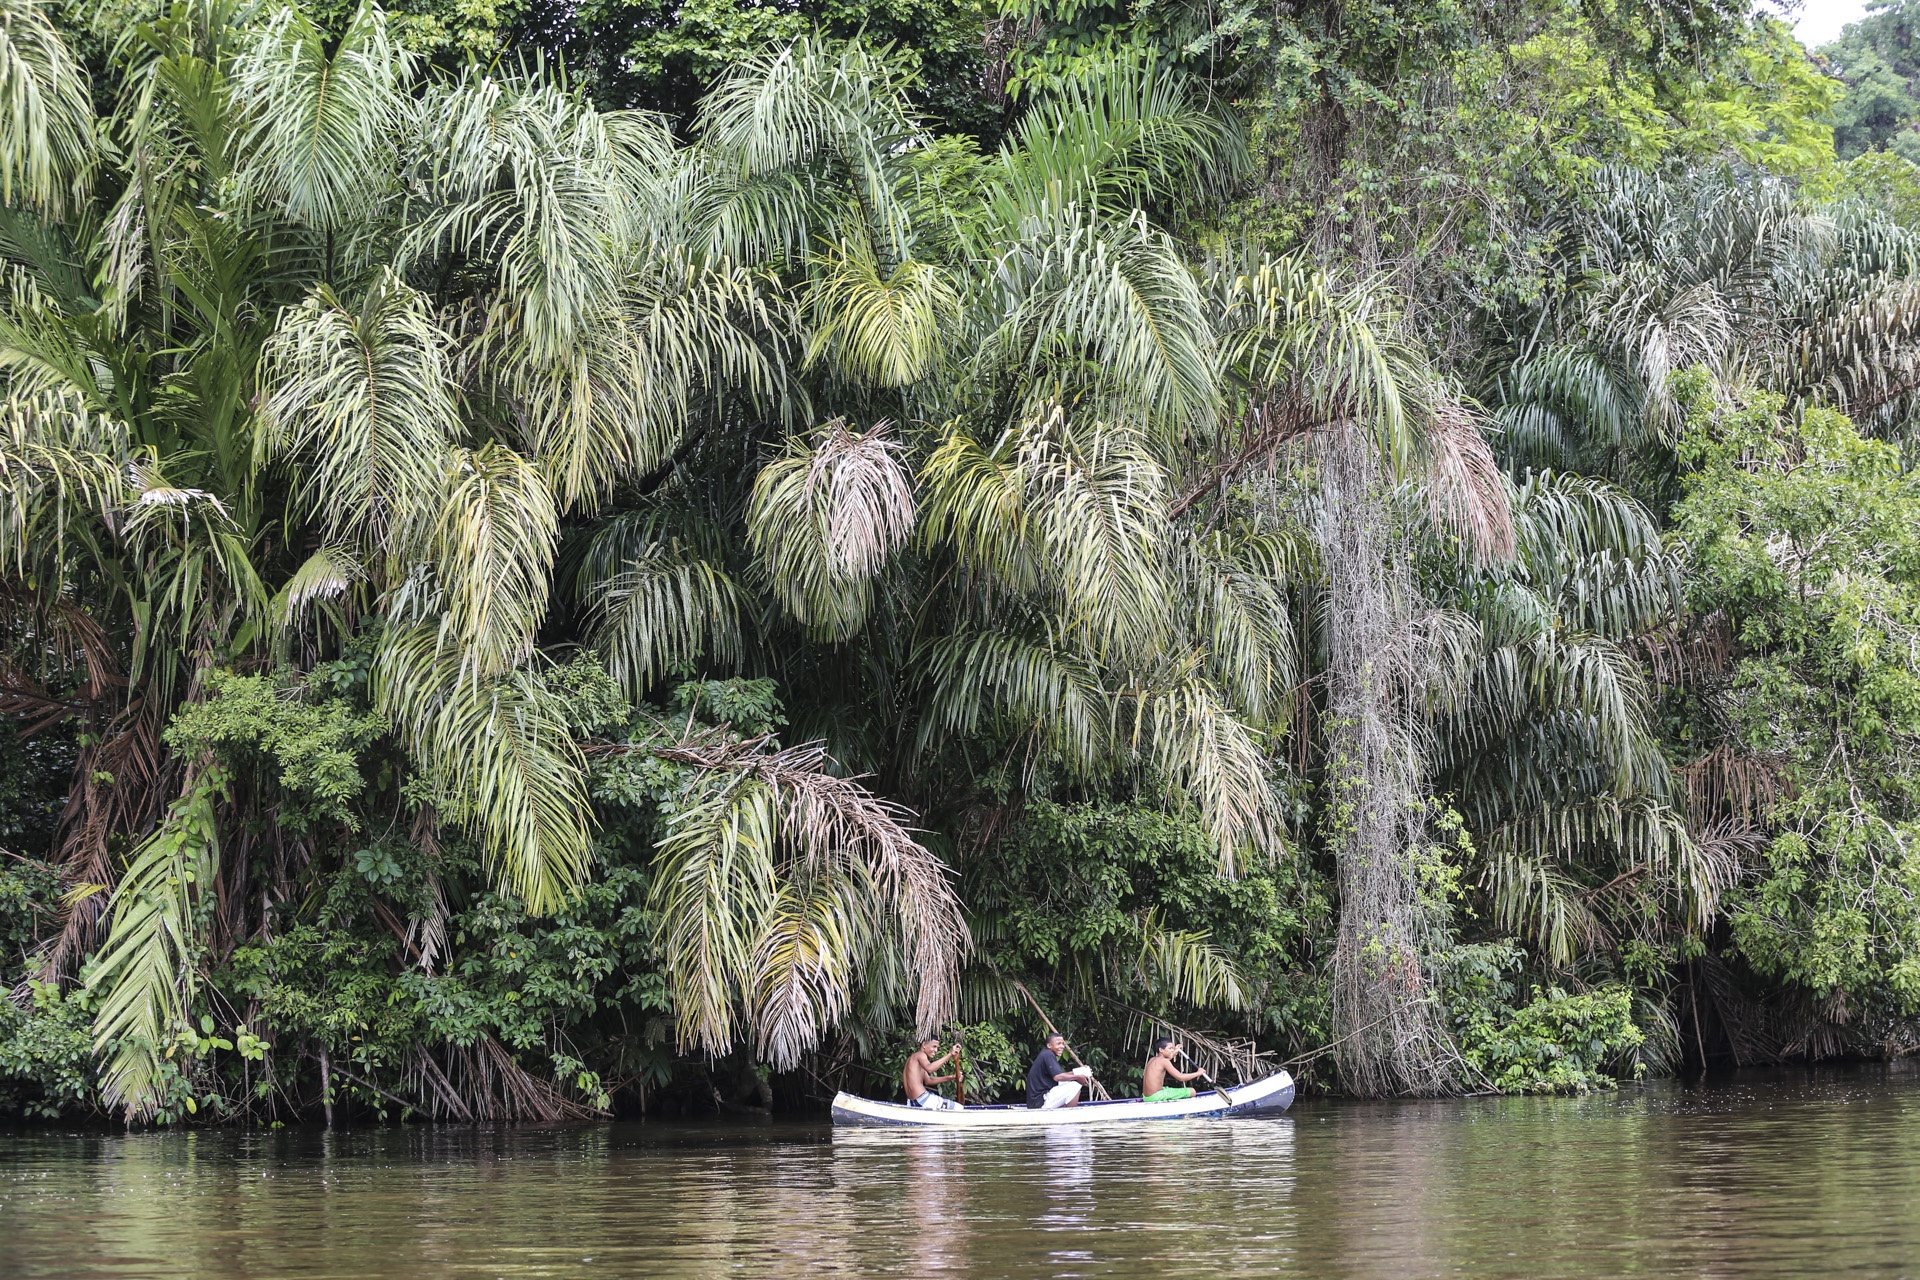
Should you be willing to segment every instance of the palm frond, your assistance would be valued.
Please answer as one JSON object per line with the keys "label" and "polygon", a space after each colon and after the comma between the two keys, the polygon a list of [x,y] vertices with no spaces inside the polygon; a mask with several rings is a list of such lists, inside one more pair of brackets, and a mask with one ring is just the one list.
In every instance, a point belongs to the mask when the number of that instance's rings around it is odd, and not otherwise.
{"label": "palm frond", "polygon": [[1212,942],[1208,932],[1169,929],[1151,911],[1135,918],[1140,943],[1133,964],[1144,985],[1160,997],[1163,1004],[1174,1003],[1198,1009],[1216,1008],[1236,1011],[1249,1007],[1251,990],[1236,961]]}
{"label": "palm frond", "polygon": [[989,175],[1006,220],[1049,204],[1109,203],[1116,207],[1224,193],[1249,165],[1246,137],[1230,115],[1201,106],[1204,89],[1180,72],[1151,58],[1123,54],[1092,63],[1079,73],[1049,84],[1033,97]]}
{"label": "palm frond", "polygon": [[1145,752],[1168,790],[1194,804],[1213,841],[1222,874],[1232,876],[1249,857],[1258,863],[1270,862],[1285,850],[1278,803],[1267,775],[1268,755],[1209,683],[1191,677],[1164,689],[1144,691],[1140,696],[1135,730],[1146,734]]}
{"label": "palm frond", "polygon": [[674,667],[705,658],[726,666],[737,661],[740,651],[740,592],[725,571],[671,540],[651,542],[606,578],[587,589],[596,614],[591,633],[593,646],[607,656],[609,674],[636,700],[644,696],[657,678]]}
{"label": "palm frond", "polygon": [[856,217],[877,261],[894,264],[911,259],[910,217],[898,195],[904,156],[918,132],[907,105],[908,84],[898,67],[857,41],[839,42],[804,36],[790,44],[739,60],[702,101],[697,128],[701,146],[725,174],[736,175],[728,219],[714,222],[721,254],[781,257],[793,253],[826,230],[822,218]]}
{"label": "palm frond", "polygon": [[1426,486],[1432,518],[1457,538],[1467,555],[1478,560],[1505,560],[1515,553],[1515,533],[1509,485],[1475,419],[1459,401],[1447,396],[1432,408],[1426,437],[1429,459]]}
{"label": "palm frond", "polygon": [[375,706],[394,728],[415,766],[435,785],[438,811],[477,838],[493,881],[520,898],[532,914],[552,913],[566,902],[585,873],[591,849],[591,810],[586,792],[584,763],[561,709],[531,673],[517,669],[489,679],[476,676],[459,645],[444,643],[432,625],[389,626],[374,664],[372,690]]}
{"label": "palm frond", "polygon": [[846,875],[818,874],[778,885],[758,944],[745,998],[753,1013],[755,1056],[778,1069],[796,1066],[804,1053],[818,1045],[823,1028],[841,1024],[852,1009],[852,975],[858,971],[862,941],[874,931],[868,919],[872,900],[870,886]]}
{"label": "palm frond", "polygon": [[63,560],[72,522],[81,517],[108,518],[124,503],[129,446],[124,426],[89,410],[77,395],[44,392],[30,397],[9,396],[0,401],[0,562],[9,562],[23,576],[29,558],[51,548],[56,562]]}
{"label": "palm frond", "polygon": [[1616,447],[1636,439],[1643,419],[1639,402],[1615,371],[1587,348],[1554,346],[1517,363],[1503,374],[1498,386],[1499,404],[1493,414],[1505,455],[1521,465],[1564,468],[1583,460],[1597,448]]}
{"label": "palm frond", "polygon": [[54,215],[85,193],[97,156],[87,69],[76,59],[40,4],[32,0],[7,0],[0,8],[0,203],[20,202]]}
{"label": "palm frond", "polygon": [[105,1059],[101,1083],[102,1103],[120,1108],[129,1120],[150,1118],[163,1100],[164,1063],[187,1020],[197,986],[201,946],[195,910],[212,890],[219,865],[219,835],[214,803],[224,796],[225,777],[216,766],[203,771],[171,807],[160,828],[135,851],[113,895],[111,927],[106,942],[87,973],[87,988],[99,998],[93,1029],[94,1052]]}
{"label": "palm frond", "polygon": [[441,633],[462,647],[477,676],[484,679],[504,674],[527,658],[546,608],[557,539],[558,512],[537,464],[495,443],[475,451],[455,450],[432,536],[437,584],[441,594]]}
{"label": "palm frond", "polygon": [[784,334],[796,326],[772,276],[722,263],[694,263],[649,247],[644,268],[632,264],[624,271],[610,309],[592,316],[572,344],[557,356],[543,357],[520,314],[496,311],[462,361],[473,384],[491,386],[514,410],[522,442],[547,470],[559,499],[566,507],[592,506],[622,480],[654,470],[680,446],[696,413],[722,413],[735,398],[762,411],[783,415],[791,389],[784,363]]}
{"label": "palm frond", "polygon": [[283,315],[261,354],[261,379],[265,392],[254,451],[259,464],[296,456],[302,461],[301,490],[307,507],[330,537],[394,556],[419,547],[449,481],[452,445],[460,433],[448,336],[437,326],[426,298],[389,272],[381,273],[358,309],[349,308],[324,284]]}
{"label": "palm frond", "polygon": [[506,311],[513,316],[529,360],[538,365],[562,365],[597,322],[617,309],[625,258],[643,203],[638,197],[673,148],[662,122],[639,113],[599,113],[551,78],[541,75],[497,76],[473,67],[458,81],[437,85],[414,101],[402,136],[406,153],[423,158],[424,171],[419,174],[431,211],[410,229],[399,253],[405,265],[450,253],[489,261]]}
{"label": "palm frond", "polygon": [[731,1047],[744,1010],[760,1052],[776,1067],[789,1067],[852,1007],[854,982],[877,961],[900,964],[917,985],[917,1023],[926,1029],[950,1019],[958,998],[960,965],[971,943],[946,869],[905,829],[903,812],[828,769],[824,751],[817,745],[772,752],[746,747],[666,748],[655,753],[702,769],[662,841],[652,902],[659,915],[682,1044],[719,1055]]}
{"label": "palm frond", "polygon": [[1057,404],[1003,433],[989,450],[958,429],[934,452],[922,474],[928,491],[924,545],[950,547],[970,570],[1021,592],[1047,591],[1061,602],[1062,625],[1092,652],[1120,662],[1157,651],[1168,636],[1173,585],[1167,572],[1167,494],[1164,473],[1136,433],[1114,423],[1075,421]]}
{"label": "palm frond", "polygon": [[903,387],[918,381],[943,358],[947,341],[958,320],[960,298],[938,265],[906,259],[885,272],[864,240],[841,240],[813,262],[806,305],[814,327],[808,346],[809,360],[830,356],[835,367],[849,378],[878,387]]}
{"label": "palm frond", "polygon": [[776,808],[772,791],[756,778],[716,774],[702,779],[697,790],[671,817],[656,857],[651,904],[661,919],[660,939],[681,1047],[717,1056],[728,1051],[736,1038],[741,979],[762,970],[756,955],[780,894],[776,876]]}
{"label": "palm frond", "polygon": [[1295,549],[1292,540],[1274,534],[1235,539],[1222,532],[1199,535],[1177,525],[1173,543],[1181,597],[1174,613],[1186,619],[1189,639],[1205,656],[1206,670],[1239,711],[1259,723],[1276,723],[1285,717],[1286,697],[1295,683],[1298,661],[1293,623],[1282,588],[1288,578],[1286,563]]}
{"label": "palm frond", "polygon": [[919,748],[923,751],[944,740],[972,737],[997,727],[1009,733],[1032,735],[1047,744],[1059,762],[1085,776],[1112,755],[1112,701],[1085,660],[1042,638],[991,632],[959,632],[934,640],[916,663],[925,670],[932,689],[920,727]]}
{"label": "palm frond", "polygon": [[[112,371],[96,345],[98,329],[89,316],[77,321],[41,291],[39,276],[18,268],[7,271],[8,300],[0,309],[0,370],[4,372],[10,396],[26,400],[51,394],[76,396],[89,406],[111,412],[122,407]],[[85,308],[91,300],[82,298],[76,304]]]}
{"label": "palm frond", "polygon": [[927,548],[946,547],[971,574],[1021,593],[1037,591],[1041,583],[1041,564],[1026,507],[1026,487],[1014,436],[1003,436],[989,449],[955,423],[924,465],[919,479],[925,492],[918,541]]}
{"label": "palm frond", "polygon": [[1539,946],[1552,964],[1569,965],[1582,953],[1599,947],[1607,937],[1603,926],[1589,908],[1577,884],[1562,867],[1537,855],[1537,851],[1503,848],[1489,853],[1480,883],[1492,900],[1496,926],[1519,933]]}
{"label": "palm frond", "polygon": [[916,1026],[927,1030],[951,1019],[958,997],[958,971],[972,944],[946,867],[910,834],[905,811],[867,791],[858,781],[832,774],[823,748],[815,744],[757,758],[750,767],[777,792],[783,836],[793,843],[809,871],[824,867],[839,875],[854,875],[864,882],[878,922],[895,939],[890,949],[901,957],[917,985]]}
{"label": "palm frond", "polygon": [[1033,381],[1045,396],[1051,380],[1067,370],[1098,398],[1095,413],[1151,419],[1166,438],[1178,438],[1183,431],[1211,427],[1218,408],[1212,331],[1195,280],[1174,243],[1138,215],[1124,221],[1103,219],[1084,207],[1071,205],[1035,213],[1001,235],[990,269],[995,322],[976,360],[982,376]]}
{"label": "palm frond", "polygon": [[823,639],[848,639],[865,620],[870,604],[872,578],[910,536],[915,518],[911,483],[885,421],[861,434],[837,418],[818,429],[811,440],[789,439],[783,456],[760,469],[748,509],[748,537],[775,595],[790,615]]}
{"label": "palm frond", "polygon": [[1395,320],[1378,290],[1369,286],[1343,288],[1300,256],[1264,257],[1250,263],[1222,263],[1216,269],[1222,365],[1257,398],[1279,395],[1302,401],[1316,425],[1358,420],[1372,435],[1380,451],[1402,474],[1410,468],[1418,446],[1407,396],[1409,380],[1417,379],[1417,358],[1395,339]]}
{"label": "palm frond", "polygon": [[239,179],[281,205],[292,220],[330,231],[367,221],[387,195],[381,188],[391,183],[396,155],[394,130],[402,114],[401,96],[412,74],[412,53],[389,40],[387,15],[365,3],[336,37],[316,26],[302,11],[289,5],[273,13],[253,34],[231,71],[232,93],[251,122],[237,149]]}
{"label": "palm frond", "polygon": [[269,611],[273,625],[283,636],[299,625],[310,609],[343,598],[364,576],[364,570],[350,547],[336,543],[324,544],[305,560],[271,601]]}

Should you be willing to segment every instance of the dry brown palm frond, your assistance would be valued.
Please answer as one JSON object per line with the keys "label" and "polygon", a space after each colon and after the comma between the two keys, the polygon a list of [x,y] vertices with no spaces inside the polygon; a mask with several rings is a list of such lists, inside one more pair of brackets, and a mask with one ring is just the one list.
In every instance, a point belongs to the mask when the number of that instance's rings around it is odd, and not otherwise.
{"label": "dry brown palm frond", "polygon": [[1733,660],[1735,640],[1731,625],[1724,613],[1716,611],[1679,628],[1667,627],[1645,633],[1635,638],[1631,644],[1646,662],[1655,680],[1661,684],[1684,687],[1698,685],[1726,671]]}
{"label": "dry brown palm frond", "polygon": [[1704,830],[1729,822],[1747,826],[1763,822],[1768,811],[1779,800],[1789,797],[1792,788],[1780,757],[1742,752],[1730,743],[1723,743],[1701,758],[1674,771],[1686,801],[1689,819],[1696,829]]}
{"label": "dry brown palm frond", "polygon": [[57,828],[54,861],[60,867],[62,891],[72,895],[65,905],[60,931],[40,963],[40,979],[50,981],[66,975],[93,947],[110,895],[105,892],[74,893],[81,886],[115,887],[119,874],[110,850],[115,837],[132,841],[147,833],[159,819],[169,775],[155,722],[143,703],[138,702],[107,722],[99,738],[82,746],[73,772],[74,780]]}
{"label": "dry brown palm frond", "polygon": [[[38,653],[43,665],[50,661],[64,675],[79,675],[83,679],[67,700],[92,705],[119,694],[127,684],[116,651],[103,628],[83,606],[71,598],[38,590],[19,579],[0,580],[0,650],[10,647],[18,651]],[[37,681],[9,666],[7,682],[34,698],[44,698],[43,679]],[[34,707],[11,708],[0,704],[0,715],[27,715]]]}
{"label": "dry brown palm frond", "polygon": [[531,1075],[495,1037],[484,1035],[468,1046],[449,1042],[443,1052],[447,1065],[443,1069],[424,1046],[417,1050],[409,1075],[413,1093],[425,1100],[421,1110],[436,1118],[455,1118],[468,1122],[584,1120],[608,1115],[604,1111],[569,1098],[556,1083]]}
{"label": "dry brown palm frond", "polygon": [[1428,439],[1431,454],[1426,487],[1430,511],[1436,523],[1459,538],[1469,558],[1479,563],[1512,558],[1515,550],[1515,530],[1508,482],[1472,414],[1459,401],[1447,399],[1433,409]]}
{"label": "dry brown palm frond", "polygon": [[47,728],[84,713],[91,708],[91,702],[56,696],[10,665],[0,665],[0,714],[23,722],[17,733],[20,738],[31,737]]}
{"label": "dry brown palm frond", "polygon": [[1103,995],[1100,1002],[1128,1016],[1125,1044],[1143,1051],[1157,1035],[1165,1035],[1180,1042],[1187,1051],[1186,1057],[1194,1065],[1206,1072],[1210,1081],[1222,1084],[1221,1075],[1230,1068],[1242,1084],[1264,1078],[1280,1070],[1281,1062],[1276,1055],[1259,1049],[1256,1041],[1207,1033],[1178,1025],[1164,1018]]}
{"label": "dry brown palm frond", "polygon": [[808,467],[808,490],[824,499],[823,526],[826,547],[836,571],[845,575],[872,576],[910,537],[915,518],[911,478],[899,461],[900,445],[891,437],[892,423],[883,420],[864,433],[852,431],[843,419],[836,419],[823,428]]}

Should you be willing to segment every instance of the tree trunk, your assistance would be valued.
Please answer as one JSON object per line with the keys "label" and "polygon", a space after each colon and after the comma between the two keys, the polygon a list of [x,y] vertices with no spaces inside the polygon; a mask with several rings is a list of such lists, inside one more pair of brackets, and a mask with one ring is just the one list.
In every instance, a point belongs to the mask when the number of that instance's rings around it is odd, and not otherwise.
{"label": "tree trunk", "polygon": [[321,1080],[321,1087],[325,1128],[332,1129],[334,1122],[330,1056],[327,1049],[323,1046],[319,1051],[319,1061]]}
{"label": "tree trunk", "polygon": [[1425,962],[1435,928],[1423,903],[1412,853],[1424,830],[1423,771],[1414,742],[1415,686],[1410,569],[1397,537],[1389,493],[1370,443],[1356,425],[1332,433],[1323,458],[1324,545],[1328,572],[1329,701],[1326,839],[1337,860],[1340,909],[1333,992],[1337,1063],[1347,1089],[1366,1097],[1452,1092],[1456,1052],[1431,989]]}

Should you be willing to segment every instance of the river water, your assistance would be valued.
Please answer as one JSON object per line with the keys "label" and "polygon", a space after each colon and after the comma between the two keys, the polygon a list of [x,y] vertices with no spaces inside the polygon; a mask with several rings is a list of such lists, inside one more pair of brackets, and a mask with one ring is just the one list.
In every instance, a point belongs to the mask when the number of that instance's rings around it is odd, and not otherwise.
{"label": "river water", "polygon": [[1309,1101],[1284,1118],[1004,1136],[835,1130],[814,1122],[635,1123],[555,1128],[370,1128],[331,1132],[114,1134],[30,1130],[0,1135],[0,1277],[19,1277],[334,1277],[351,1280],[445,1277],[936,1277],[1895,1276],[1920,1277],[1920,1073],[1899,1067],[1837,1073],[1781,1073],[1694,1086],[1667,1083],[1577,1099],[1499,1099],[1367,1105]]}

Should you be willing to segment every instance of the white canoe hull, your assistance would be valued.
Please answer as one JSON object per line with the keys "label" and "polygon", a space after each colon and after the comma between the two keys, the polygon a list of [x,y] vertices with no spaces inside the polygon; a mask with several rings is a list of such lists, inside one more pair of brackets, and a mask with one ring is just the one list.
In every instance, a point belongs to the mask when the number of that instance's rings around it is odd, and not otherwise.
{"label": "white canoe hull", "polygon": [[1079,1126],[1127,1122],[1275,1115],[1285,1111],[1294,1099],[1294,1080],[1284,1070],[1263,1080],[1225,1090],[1203,1090],[1187,1100],[1151,1103],[1136,1099],[1095,1102],[1051,1110],[1034,1110],[1022,1105],[968,1107],[961,1110],[925,1110],[900,1103],[876,1101],[841,1092],[833,1100],[832,1115],[835,1125],[862,1126],[915,1126],[947,1129],[992,1130]]}

